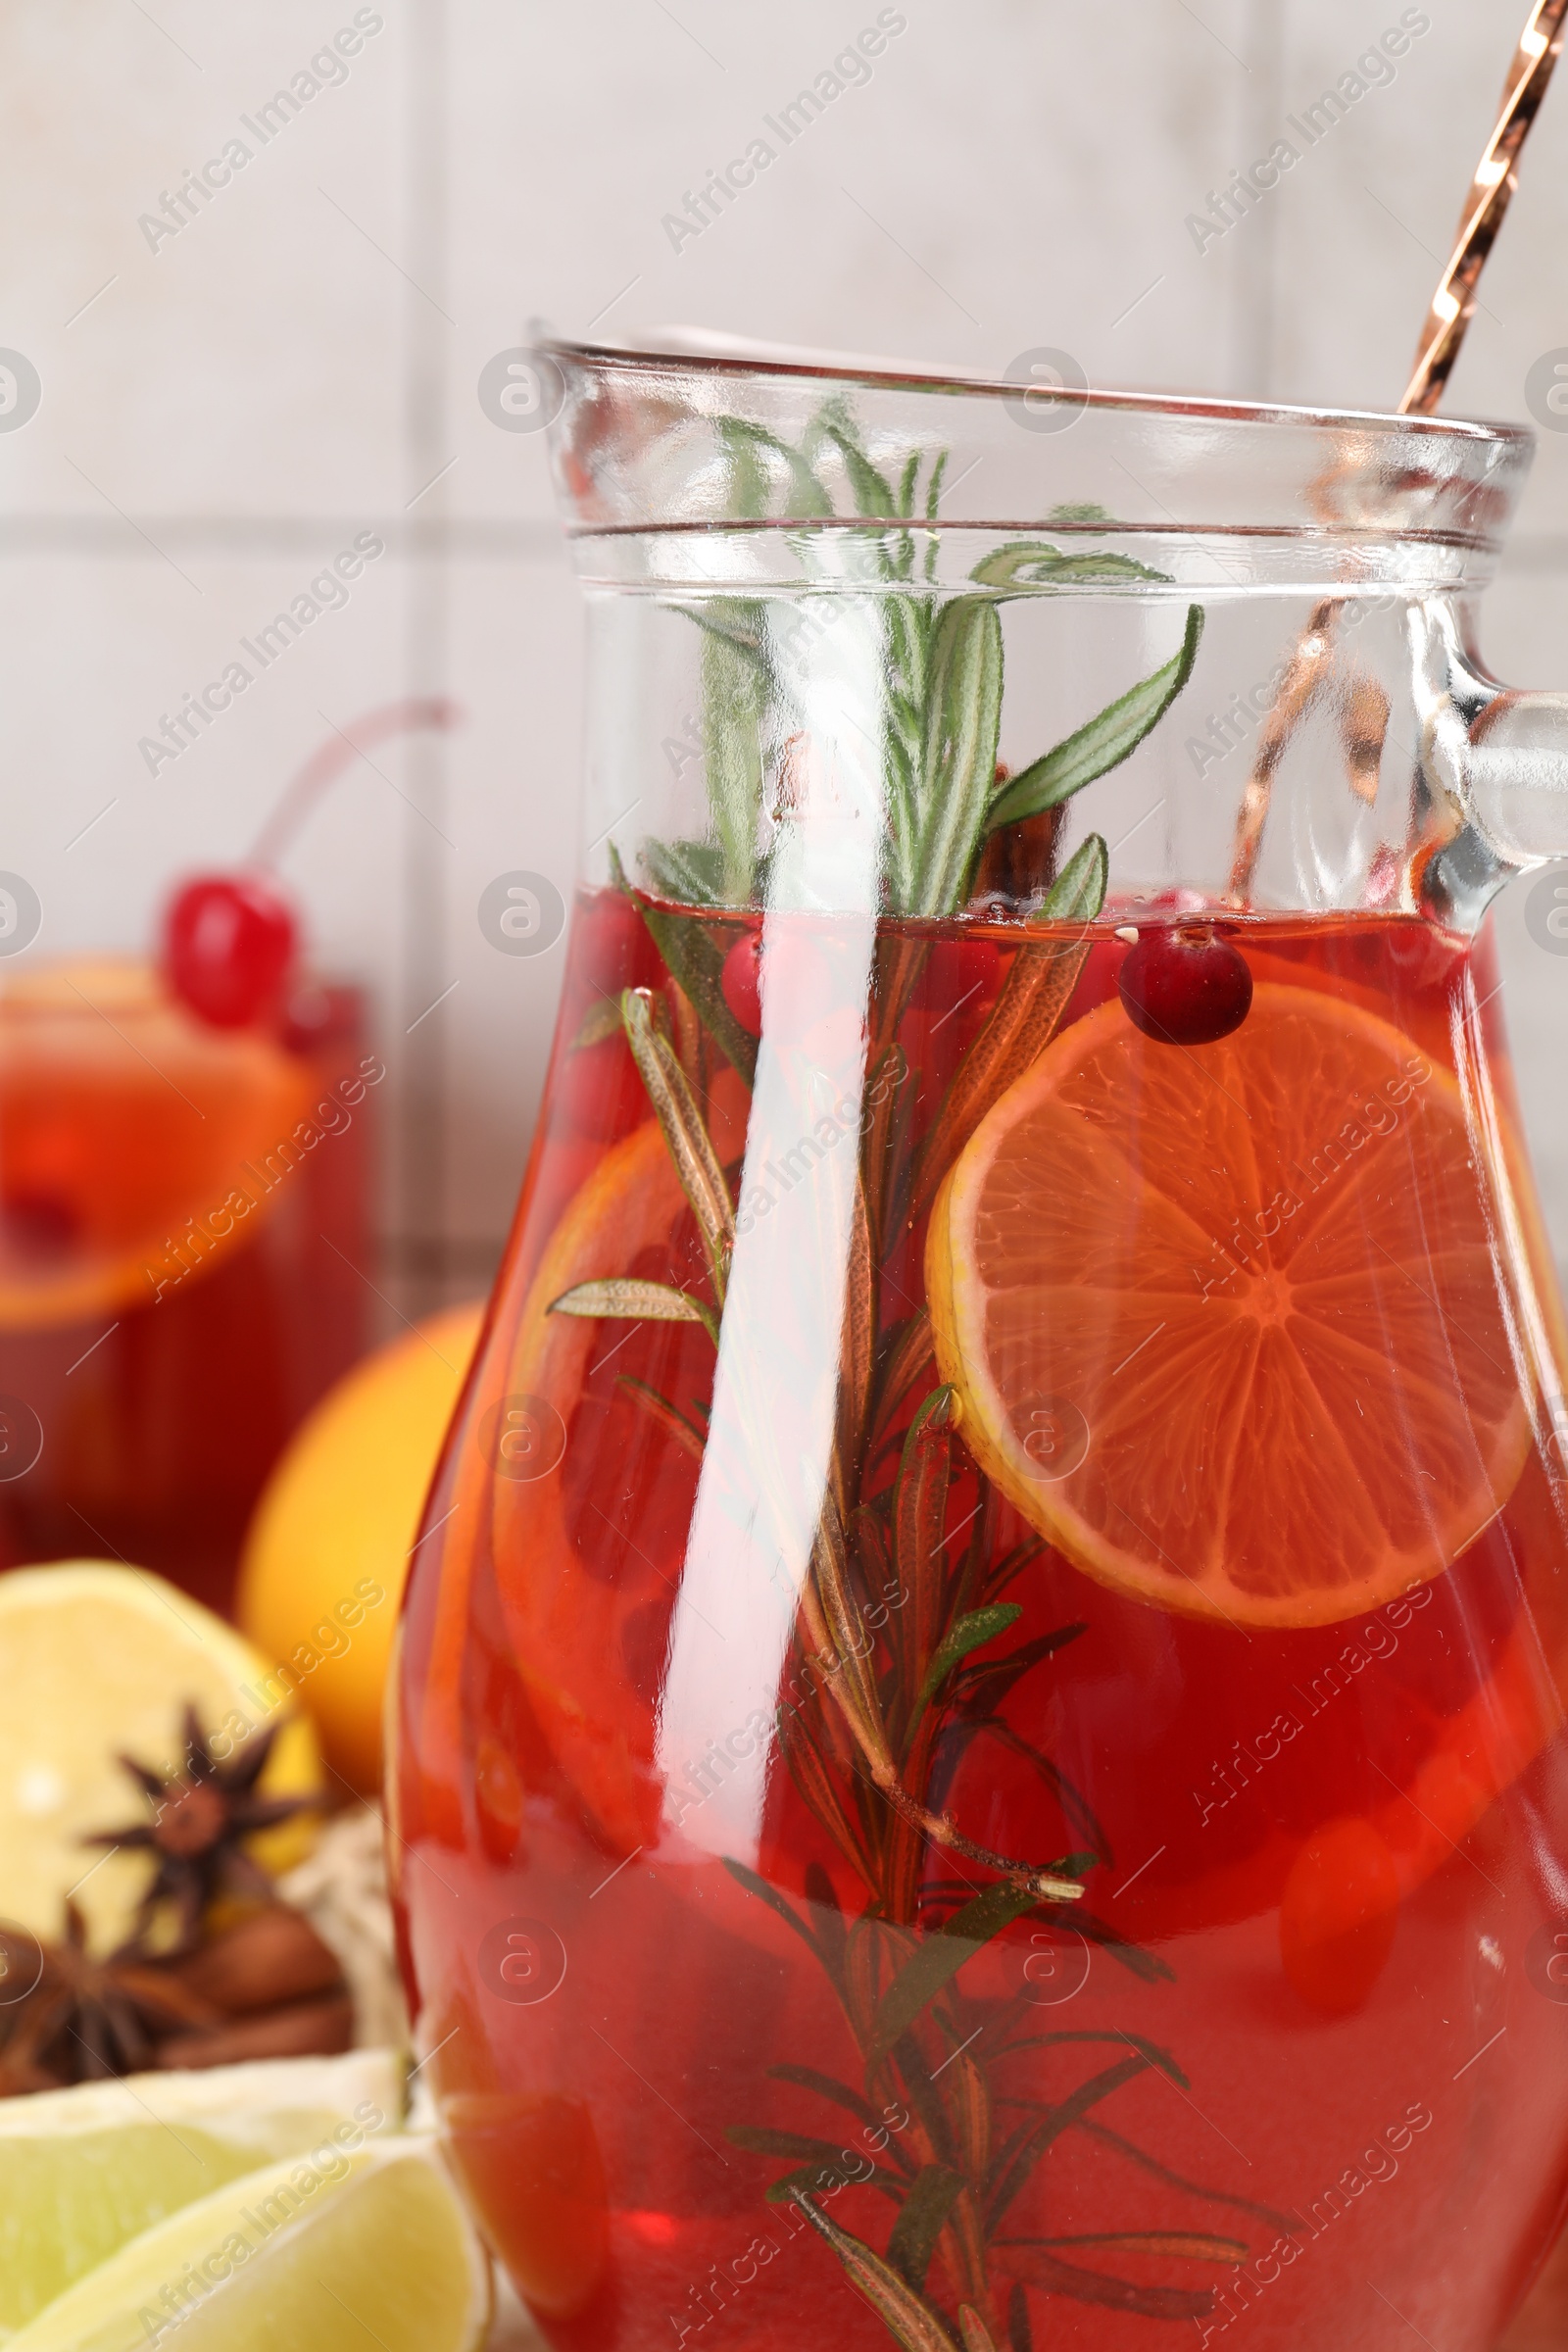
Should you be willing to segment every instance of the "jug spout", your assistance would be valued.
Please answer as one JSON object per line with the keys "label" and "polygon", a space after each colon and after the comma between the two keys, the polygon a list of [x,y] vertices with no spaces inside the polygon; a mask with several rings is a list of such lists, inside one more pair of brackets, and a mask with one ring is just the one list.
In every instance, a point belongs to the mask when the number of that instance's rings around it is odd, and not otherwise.
{"label": "jug spout", "polygon": [[1419,774],[1439,847],[1422,871],[1422,899],[1434,913],[1468,930],[1475,928],[1492,897],[1514,875],[1568,855],[1568,694],[1509,689],[1489,675],[1464,641],[1459,611],[1446,598],[1414,605],[1410,614],[1415,687],[1421,731]]}

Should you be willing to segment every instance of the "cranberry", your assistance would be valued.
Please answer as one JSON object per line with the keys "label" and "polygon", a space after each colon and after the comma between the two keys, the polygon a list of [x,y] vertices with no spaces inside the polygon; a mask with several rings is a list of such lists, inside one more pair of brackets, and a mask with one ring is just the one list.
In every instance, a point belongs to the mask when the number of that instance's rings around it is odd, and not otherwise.
{"label": "cranberry", "polygon": [[291,908],[268,876],[255,871],[200,876],[182,885],[168,909],[165,926],[165,967],[172,989],[191,1010],[210,1025],[226,1029],[251,1025],[271,1009],[279,999],[294,956],[297,925]]}
{"label": "cranberry", "polygon": [[1239,950],[1206,928],[1162,926],[1144,930],[1122,963],[1118,984],[1121,1001],[1129,1017],[1143,1033],[1161,1042],[1190,1047],[1217,1041],[1239,1028],[1250,1007],[1253,984],[1250,972]]}
{"label": "cranberry", "polygon": [[736,940],[726,956],[721,974],[721,988],[726,1004],[740,1027],[752,1038],[760,1037],[762,1027],[760,985],[762,944],[760,932],[748,930]]}
{"label": "cranberry", "polygon": [[584,1009],[597,999],[617,998],[624,988],[659,987],[664,978],[656,948],[637,905],[621,891],[601,891],[580,898],[572,915],[572,961],[582,988]]}

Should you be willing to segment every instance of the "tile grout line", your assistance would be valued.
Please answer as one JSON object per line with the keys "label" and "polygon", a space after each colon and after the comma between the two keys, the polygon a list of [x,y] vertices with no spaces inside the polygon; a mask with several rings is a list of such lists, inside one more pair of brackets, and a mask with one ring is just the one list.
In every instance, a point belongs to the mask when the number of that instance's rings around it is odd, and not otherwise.
{"label": "tile grout line", "polygon": [[[452,454],[446,411],[451,329],[441,321],[448,303],[450,214],[448,198],[447,101],[449,24],[445,0],[429,0],[415,20],[405,132],[404,172],[406,222],[403,239],[411,276],[428,291],[426,299],[408,292],[403,309],[404,364],[403,452],[406,482],[428,487]],[[399,1225],[430,1236],[435,1248],[428,1280],[431,1296],[445,1289],[448,1158],[443,1118],[448,1067],[447,1025],[431,1002],[443,996],[449,858],[432,856],[425,828],[405,819],[402,896],[404,934],[401,1026],[405,1038],[393,1189]],[[446,695],[450,656],[450,575],[439,541],[424,545],[411,561],[404,619],[404,691],[413,698]],[[446,737],[423,732],[411,738],[405,752],[410,798],[444,834],[450,770]]]}

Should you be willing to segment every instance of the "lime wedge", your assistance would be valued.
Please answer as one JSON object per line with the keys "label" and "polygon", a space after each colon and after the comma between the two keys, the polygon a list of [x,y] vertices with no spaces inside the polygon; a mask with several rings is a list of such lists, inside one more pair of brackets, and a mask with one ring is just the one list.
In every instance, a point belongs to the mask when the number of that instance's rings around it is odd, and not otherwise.
{"label": "lime wedge", "polygon": [[358,2051],[342,2057],[270,2061],[187,2074],[158,2074],[0,2101],[0,2338],[24,2325],[136,2235],[227,2183],[284,2156],[309,2155],[340,2129],[358,2145],[367,2134],[392,2131],[402,2115],[402,2064],[388,2051]]}
{"label": "lime wedge", "polygon": [[405,2136],[382,2140],[355,2151],[286,2160],[230,2183],[129,2242],[9,2341],[8,2352],[138,2352],[167,2344],[191,2352],[338,2352],[362,2342],[386,2352],[474,2352],[488,2326],[492,2299],[488,2260],[453,2187],[434,2140]]}

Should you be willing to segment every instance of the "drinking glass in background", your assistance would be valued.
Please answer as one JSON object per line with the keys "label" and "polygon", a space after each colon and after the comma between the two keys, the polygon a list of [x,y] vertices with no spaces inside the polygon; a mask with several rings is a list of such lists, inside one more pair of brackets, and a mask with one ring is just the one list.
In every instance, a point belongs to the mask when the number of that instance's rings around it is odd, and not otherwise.
{"label": "drinking glass in background", "polygon": [[0,983],[0,1566],[86,1553],[120,1556],[164,1573],[215,1608],[227,1608],[243,1529],[266,1476],[297,1422],[366,1346],[366,1216],[380,1060],[367,1049],[362,992],[340,981],[303,981],[265,991],[261,1004],[208,1003],[207,1013],[249,1011],[243,1020],[206,1018],[150,960],[30,962]]}

